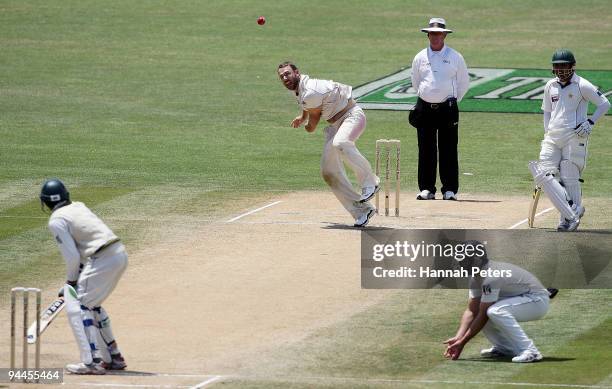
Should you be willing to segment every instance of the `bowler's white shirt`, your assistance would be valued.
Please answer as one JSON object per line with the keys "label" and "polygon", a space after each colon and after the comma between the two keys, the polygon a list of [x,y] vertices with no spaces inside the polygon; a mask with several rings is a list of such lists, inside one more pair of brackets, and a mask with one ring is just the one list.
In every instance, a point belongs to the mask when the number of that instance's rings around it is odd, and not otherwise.
{"label": "bowler's white shirt", "polygon": [[547,291],[538,279],[532,274],[526,270],[518,266],[508,263],[494,261],[490,261],[481,269],[502,270],[511,271],[511,277],[474,277],[470,279],[469,288],[469,298],[475,298],[480,297],[480,302],[495,302],[500,299],[513,297],[531,293],[535,293],[548,295]]}
{"label": "bowler's white shirt", "polygon": [[453,97],[460,101],[468,91],[469,87],[469,76],[463,56],[453,49],[445,45],[440,51],[434,51],[429,47],[419,52],[415,57],[412,64],[412,84],[419,97],[429,103],[439,103]]}
{"label": "bowler's white shirt", "polygon": [[557,78],[552,79],[547,82],[544,91],[544,96],[541,108],[545,112],[550,112],[551,116],[546,132],[547,136],[555,140],[561,140],[573,135],[575,129],[578,125],[587,120],[588,103],[591,102],[597,106],[608,103],[606,97],[592,84],[587,80],[574,73],[569,84],[563,87]]}
{"label": "bowler's white shirt", "polygon": [[306,110],[316,108],[322,108],[322,118],[326,120],[330,119],[337,113],[346,107],[348,102],[352,96],[352,88],[353,87],[329,80],[312,79],[308,75],[302,74],[300,80],[296,95],[297,101],[302,110]]}
{"label": "bowler's white shirt", "polygon": [[105,223],[101,220],[81,202],[74,202],[70,204],[57,209],[53,212],[49,220],[48,226],[55,239],[66,262],[67,276],[67,280],[77,280],[79,275],[79,264],[95,253],[99,248],[111,241],[117,239],[117,236],[107,227]]}

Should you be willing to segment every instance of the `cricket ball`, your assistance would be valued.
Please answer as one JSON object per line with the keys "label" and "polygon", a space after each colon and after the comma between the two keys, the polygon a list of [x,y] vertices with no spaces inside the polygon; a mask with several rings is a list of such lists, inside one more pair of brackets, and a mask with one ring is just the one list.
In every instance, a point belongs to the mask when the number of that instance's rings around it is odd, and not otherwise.
{"label": "cricket ball", "polygon": [[264,16],[260,16],[257,20],[257,23],[260,25],[264,25],[266,22],[266,20]]}

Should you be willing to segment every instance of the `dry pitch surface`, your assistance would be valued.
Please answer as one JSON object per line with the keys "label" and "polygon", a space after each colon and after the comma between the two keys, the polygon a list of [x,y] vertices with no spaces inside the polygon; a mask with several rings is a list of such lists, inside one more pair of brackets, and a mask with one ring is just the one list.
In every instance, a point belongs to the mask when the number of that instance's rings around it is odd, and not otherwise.
{"label": "dry pitch surface", "polygon": [[[130,252],[130,267],[114,293],[105,305],[113,320],[114,331],[129,365],[128,371],[100,377],[66,375],[65,380],[69,387],[211,387],[232,376],[267,375],[267,369],[258,356],[303,339],[319,328],[344,320],[391,295],[394,291],[362,290],[360,286],[360,230],[346,226],[353,222],[329,192],[299,192],[273,197],[239,213],[201,226],[176,226],[171,238],[162,238],[144,250]],[[525,219],[529,198],[486,195],[461,194],[460,201],[416,201],[411,193],[402,197],[402,214],[399,218],[376,216],[369,226],[408,228],[526,228]],[[43,336],[42,367],[60,366],[78,359],[77,350],[63,314]],[[540,226],[555,227],[555,212],[546,212],[536,220]],[[8,351],[8,336],[0,338],[0,348]],[[0,324],[0,333],[9,333],[8,322],[3,320]],[[546,210],[551,205],[543,198],[539,210]],[[2,352],[1,365],[8,365],[8,355]],[[53,291],[46,291],[45,302],[53,300]]]}

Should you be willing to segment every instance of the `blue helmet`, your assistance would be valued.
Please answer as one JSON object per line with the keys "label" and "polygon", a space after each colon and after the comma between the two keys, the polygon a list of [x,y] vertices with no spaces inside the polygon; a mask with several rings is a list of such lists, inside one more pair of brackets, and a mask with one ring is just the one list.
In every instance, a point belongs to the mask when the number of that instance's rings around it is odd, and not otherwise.
{"label": "blue helmet", "polygon": [[58,179],[51,179],[46,181],[43,185],[41,189],[40,197],[41,205],[44,204],[50,209],[52,210],[61,203],[62,206],[70,203],[70,198],[69,193],[66,188],[64,184]]}

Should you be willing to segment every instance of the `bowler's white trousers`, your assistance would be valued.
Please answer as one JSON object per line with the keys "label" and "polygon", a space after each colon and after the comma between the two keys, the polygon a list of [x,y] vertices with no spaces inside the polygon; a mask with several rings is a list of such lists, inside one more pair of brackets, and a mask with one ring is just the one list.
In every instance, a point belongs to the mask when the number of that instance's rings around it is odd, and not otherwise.
{"label": "bowler's white trousers", "polygon": [[321,161],[321,175],[345,209],[356,219],[362,215],[365,211],[374,208],[369,202],[358,204],[361,195],[355,191],[346,174],[344,163],[348,165],[355,174],[360,187],[375,186],[379,184],[379,178],[373,173],[371,165],[355,146],[355,142],[366,128],[366,117],[362,109],[356,105],[336,122],[325,128],[326,140]]}
{"label": "bowler's white trousers", "polygon": [[549,296],[544,293],[528,293],[523,295],[514,297],[501,299],[489,307],[487,311],[488,321],[483,329],[484,334],[495,348],[506,354],[515,356],[527,350],[538,352],[537,348],[518,323],[523,322],[537,320],[541,318],[548,312],[549,306]]}

